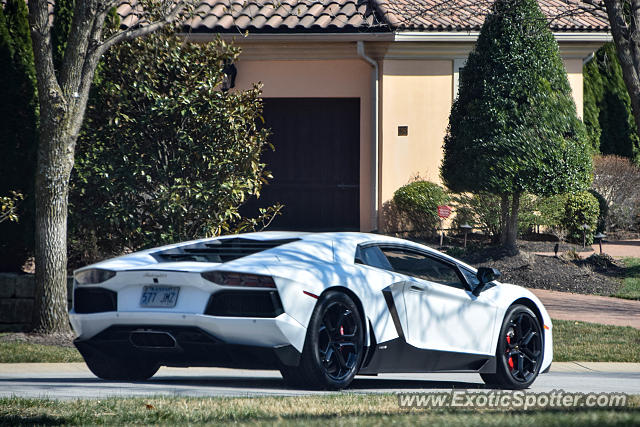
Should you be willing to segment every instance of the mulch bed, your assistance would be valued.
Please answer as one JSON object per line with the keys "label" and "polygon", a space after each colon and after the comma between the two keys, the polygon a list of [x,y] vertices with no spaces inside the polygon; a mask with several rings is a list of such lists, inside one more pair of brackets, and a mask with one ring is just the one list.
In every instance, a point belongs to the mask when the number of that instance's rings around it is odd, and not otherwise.
{"label": "mulch bed", "polygon": [[[624,275],[624,266],[618,261],[606,255],[602,256],[593,252],[590,247],[584,248],[579,244],[554,241],[553,236],[538,235],[536,240],[518,240],[517,245],[520,253],[516,255],[507,254],[501,247],[493,246],[487,238],[479,235],[469,236],[467,251],[462,249],[462,242],[458,235],[445,238],[445,248],[439,248],[439,242],[435,237],[427,238],[404,237],[451,254],[453,256],[475,267],[485,266],[499,269],[502,273],[501,282],[519,285],[524,287],[586,294],[610,296],[616,293],[621,286],[621,279]],[[546,255],[535,255],[536,252],[553,253],[555,244],[558,244],[558,257]],[[583,257],[588,255],[587,259],[580,259],[574,253],[580,253]]]}
{"label": "mulch bed", "polygon": [[505,282],[531,288],[608,296],[616,293],[621,286],[621,279],[624,273],[624,267],[611,257],[594,254],[585,259],[574,259],[563,252],[558,257],[541,255],[521,250],[518,255],[509,255],[499,248],[486,248],[461,256],[462,260],[476,267],[484,266],[498,268],[504,275],[498,280]]}

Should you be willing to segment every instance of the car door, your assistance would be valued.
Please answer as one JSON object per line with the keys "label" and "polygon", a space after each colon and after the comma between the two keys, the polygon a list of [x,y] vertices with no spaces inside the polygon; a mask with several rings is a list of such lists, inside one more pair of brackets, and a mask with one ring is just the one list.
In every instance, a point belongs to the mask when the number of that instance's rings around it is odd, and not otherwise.
{"label": "car door", "polygon": [[491,344],[496,314],[496,306],[481,294],[477,297],[470,292],[470,287],[465,276],[457,265],[443,258],[411,248],[381,245],[380,248],[395,272],[405,275],[407,279],[404,285],[403,292],[407,329],[405,333],[407,342],[416,347],[424,349],[481,354],[491,354]]}

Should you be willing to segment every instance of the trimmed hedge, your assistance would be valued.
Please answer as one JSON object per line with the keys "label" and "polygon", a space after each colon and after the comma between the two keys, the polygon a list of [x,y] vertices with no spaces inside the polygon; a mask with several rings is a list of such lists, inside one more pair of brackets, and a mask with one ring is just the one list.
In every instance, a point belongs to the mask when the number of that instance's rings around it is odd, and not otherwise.
{"label": "trimmed hedge", "polygon": [[416,181],[399,188],[394,194],[393,201],[399,210],[406,215],[413,225],[416,231],[428,231],[433,229],[439,224],[439,218],[437,212],[437,206],[446,204],[450,202],[450,198],[446,191],[437,184],[427,181]]}

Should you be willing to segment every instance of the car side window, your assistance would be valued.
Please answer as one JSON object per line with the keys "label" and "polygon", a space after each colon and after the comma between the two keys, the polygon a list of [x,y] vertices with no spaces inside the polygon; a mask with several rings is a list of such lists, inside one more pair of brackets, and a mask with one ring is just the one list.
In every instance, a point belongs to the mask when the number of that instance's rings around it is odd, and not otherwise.
{"label": "car side window", "polygon": [[367,247],[359,247],[357,251],[356,258],[356,262],[360,261],[362,263],[366,265],[392,271],[393,269],[391,265],[378,246],[369,246]]}
{"label": "car side window", "polygon": [[394,271],[414,277],[464,290],[465,286],[455,268],[448,264],[431,257],[412,251],[394,248],[381,248],[382,253],[386,256]]}

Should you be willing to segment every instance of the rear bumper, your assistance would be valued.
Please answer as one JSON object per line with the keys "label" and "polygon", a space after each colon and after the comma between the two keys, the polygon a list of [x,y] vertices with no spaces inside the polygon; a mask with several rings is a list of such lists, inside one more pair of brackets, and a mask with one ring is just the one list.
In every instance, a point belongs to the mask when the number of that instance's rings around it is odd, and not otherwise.
{"label": "rear bumper", "polygon": [[100,313],[82,314],[76,313],[72,310],[69,314],[71,323],[80,341],[88,340],[110,327],[115,326],[144,325],[151,326],[165,326],[196,327],[225,343],[263,347],[277,347],[285,345],[291,345],[299,351],[303,348],[306,332],[306,328],[286,313],[273,318],[221,317],[199,314],[163,311],[108,312]]}
{"label": "rear bumper", "polygon": [[[206,366],[251,369],[276,369],[282,365],[295,366],[299,363],[300,354],[292,345],[284,345],[273,347],[266,347],[232,344],[227,343],[197,327],[170,326],[164,325],[123,325],[110,327],[93,337],[85,340],[79,338],[73,342],[84,358],[107,357],[128,360],[143,359],[167,366]],[[151,335],[152,339],[144,339]]]}
{"label": "rear bumper", "polygon": [[[166,366],[208,366],[253,369],[273,369],[280,365],[297,366],[304,343],[306,328],[285,313],[273,318],[218,317],[209,315],[154,311],[136,312],[112,312],[81,314],[70,311],[70,320],[78,336],[74,343],[84,357],[90,357],[96,353],[119,358],[142,358],[152,360]],[[158,347],[155,342],[145,343],[131,337],[133,331],[142,335],[154,333],[163,338]]]}

